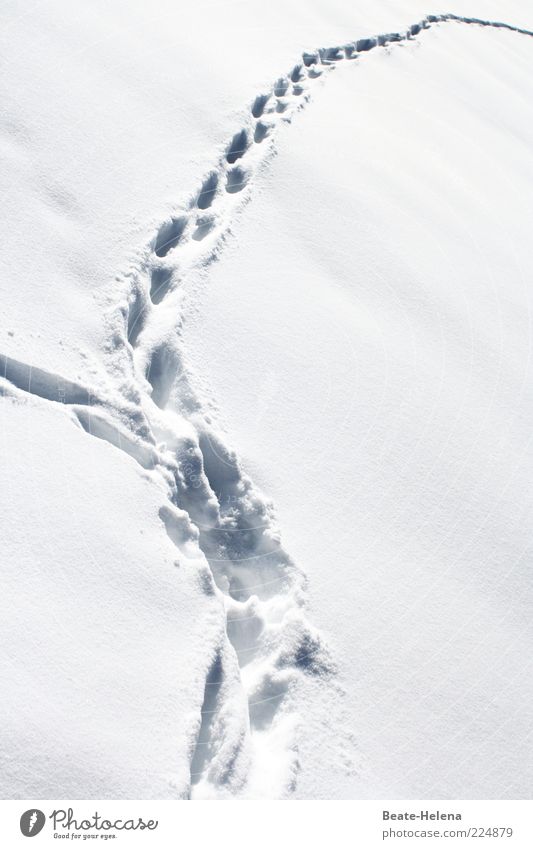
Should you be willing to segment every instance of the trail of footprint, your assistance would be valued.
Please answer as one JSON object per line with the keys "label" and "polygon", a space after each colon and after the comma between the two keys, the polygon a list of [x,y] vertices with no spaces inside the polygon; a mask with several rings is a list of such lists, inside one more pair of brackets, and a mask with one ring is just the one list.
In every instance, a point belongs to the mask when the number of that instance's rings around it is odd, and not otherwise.
{"label": "trail of footprint", "polygon": [[[231,217],[231,205],[238,201],[235,197],[251,184],[252,178],[264,157],[271,153],[276,128],[291,119],[293,113],[302,108],[314,82],[342,62],[356,60],[376,48],[391,46],[410,41],[435,24],[455,22],[485,27],[500,28],[531,36],[530,31],[507,24],[448,14],[427,16],[402,32],[391,32],[361,39],[341,45],[303,52],[300,60],[287,75],[279,77],[269,91],[258,95],[251,105],[249,122],[234,135],[218,165],[206,176],[189,206],[162,224],[156,235],[153,248],[156,257],[169,257],[174,264],[178,261],[175,249],[182,249],[193,242],[206,242],[199,252],[189,252],[185,269],[200,266],[212,251],[212,245],[224,235]],[[165,277],[165,284],[154,286],[151,301],[158,306],[172,290],[172,275]],[[204,210],[213,207],[214,214],[207,227],[193,218],[195,209]]]}
{"label": "trail of footprint", "polygon": [[[206,594],[218,593],[225,606],[226,626],[206,674],[204,698],[196,741],[191,751],[191,784],[204,795],[241,792],[253,764],[253,736],[262,737],[288,720],[283,708],[300,674],[331,681],[334,670],[320,635],[307,622],[304,608],[305,580],[281,546],[270,505],[252,484],[210,423],[210,418],[186,371],[179,335],[179,316],[172,316],[174,334],[159,336],[157,315],[179,281],[208,262],[227,231],[234,211],[246,201],[255,171],[273,149],[274,132],[305,104],[311,86],[343,61],[352,61],[377,48],[409,41],[434,24],[453,22],[504,29],[533,37],[532,32],[508,24],[450,15],[430,15],[401,33],[388,33],[306,53],[287,75],[279,78],[268,93],[258,95],[251,106],[248,122],[234,136],[215,168],[206,175],[197,193],[160,226],[139,268],[133,269],[127,309],[121,307],[128,341],[133,351],[134,382],[141,404],[126,413],[108,401],[102,410],[89,413],[90,393],[82,386],[6,357],[0,359],[1,375],[17,387],[46,399],[69,404],[86,431],[134,457],[145,468],[159,467],[170,487],[170,505],[161,511],[161,520],[173,544],[181,544],[184,509],[199,530],[199,541],[211,568],[204,576]],[[278,746],[279,761],[285,763],[295,747],[290,734],[269,736],[269,746]],[[120,421],[128,421],[135,438],[124,433]],[[293,786],[295,766],[288,769],[287,786]],[[158,443],[166,445],[164,454],[155,448]],[[239,700],[248,705],[243,713]]]}
{"label": "trail of footprint", "polygon": [[[188,444],[175,440],[175,458],[182,475],[176,483],[177,503],[186,509],[200,530],[200,543],[209,562],[216,585],[226,599],[227,636],[237,656],[243,675],[241,685],[248,699],[248,726],[253,734],[269,734],[299,672],[318,677],[331,677],[332,667],[320,636],[307,623],[302,605],[304,579],[280,545],[269,506],[241,470],[237,460],[211,428],[200,400],[185,373],[178,332],[173,343],[166,340],[164,345],[173,350],[163,358],[157,346],[149,356],[146,374],[152,386],[152,398],[161,409],[178,411],[194,424],[195,435]],[[258,95],[251,106],[249,123],[234,135],[217,167],[207,176],[188,216],[193,216],[195,209],[210,209],[209,222],[197,217],[193,233],[178,215],[159,229],[154,244],[155,255],[172,257],[192,270],[202,266],[208,254],[199,252],[187,258],[186,239],[202,242],[222,238],[232,215],[222,214],[249,185],[264,156],[269,155],[276,129],[302,107],[310,86],[345,60],[351,62],[375,49],[412,40],[432,25],[450,21],[501,27],[529,35],[533,33],[510,26],[449,15],[429,16],[400,33],[393,32],[303,54],[290,73],[277,79],[270,92]],[[215,665],[208,670],[201,726],[192,759],[192,783],[209,795],[218,793],[212,765],[220,762],[220,752],[231,735],[227,728],[211,721],[220,711],[221,690],[228,674],[219,652]],[[230,746],[232,765],[242,753],[243,737],[237,734],[234,746]],[[164,360],[165,390],[161,390],[161,364]],[[158,433],[158,438],[169,438],[164,428]]]}

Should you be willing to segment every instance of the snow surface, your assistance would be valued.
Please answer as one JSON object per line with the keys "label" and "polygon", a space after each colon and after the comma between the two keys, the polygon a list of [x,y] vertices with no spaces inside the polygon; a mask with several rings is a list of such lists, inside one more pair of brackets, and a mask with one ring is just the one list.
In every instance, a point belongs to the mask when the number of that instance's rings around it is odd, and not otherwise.
{"label": "snow surface", "polygon": [[[310,575],[311,620],[335,643],[357,742],[365,761],[357,777],[342,784],[347,795],[425,797],[521,797],[532,776],[531,750],[526,740],[532,724],[531,651],[531,447],[530,312],[532,135],[531,42],[508,33],[441,24],[411,46],[371,55],[357,67],[339,67],[279,143],[277,159],[265,174],[231,249],[210,274],[208,289],[194,295],[184,341],[199,375],[206,376],[245,466],[274,500],[288,549]],[[339,784],[321,769],[321,746],[304,757],[300,793],[335,796]]]}
{"label": "snow surface", "polygon": [[[523,797],[533,773],[527,738],[531,725],[529,541],[531,536],[528,270],[531,264],[531,36],[448,19],[405,35],[429,10],[419,2],[175,4],[150,4],[96,3],[82,9],[63,2],[4,6],[0,141],[6,238],[0,251],[5,319],[0,350],[4,551],[2,792],[4,797],[150,798],[307,797]],[[456,3],[444,11],[533,28],[526,3]],[[361,39],[398,30],[402,41],[371,49]]]}

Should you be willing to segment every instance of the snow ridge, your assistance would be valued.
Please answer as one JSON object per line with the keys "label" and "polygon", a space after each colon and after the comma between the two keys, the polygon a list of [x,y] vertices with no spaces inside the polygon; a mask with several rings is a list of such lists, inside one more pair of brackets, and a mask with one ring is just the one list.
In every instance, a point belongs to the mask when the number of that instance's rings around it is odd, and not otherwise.
{"label": "snow ridge", "polygon": [[205,674],[203,701],[190,742],[190,786],[176,789],[181,796],[211,798],[241,795],[247,797],[282,797],[294,790],[298,769],[298,721],[291,697],[303,675],[331,699],[329,722],[340,724],[335,670],[322,637],[308,622],[305,611],[305,579],[281,545],[271,505],[253,485],[215,425],[213,407],[202,396],[187,366],[181,339],[181,305],[185,285],[204,277],[224,246],[236,216],[249,199],[255,175],[274,152],[275,134],[308,102],[312,86],[343,61],[357,62],[372,49],[412,40],[434,24],[452,22],[501,28],[533,37],[533,32],[502,23],[445,14],[429,15],[406,30],[303,53],[291,71],[254,99],[246,122],[233,137],[215,166],[205,175],[197,191],[174,209],[119,282],[123,295],[108,311],[110,345],[106,351],[111,387],[96,391],[4,356],[0,357],[3,392],[22,391],[68,405],[74,420],[89,433],[128,453],[164,487],[167,497],[159,512],[162,524],[178,551],[197,544],[205,556],[204,593],[218,596],[221,604],[221,631]]}

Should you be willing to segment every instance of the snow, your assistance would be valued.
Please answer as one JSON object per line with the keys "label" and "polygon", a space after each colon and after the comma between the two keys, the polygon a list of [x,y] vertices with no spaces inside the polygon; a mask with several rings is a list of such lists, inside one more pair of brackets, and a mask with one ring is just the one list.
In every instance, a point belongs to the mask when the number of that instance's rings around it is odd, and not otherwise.
{"label": "snow", "polygon": [[[524,739],[531,722],[531,687],[524,682],[529,656],[531,588],[528,551],[531,542],[530,309],[527,270],[531,265],[531,79],[524,74],[532,44],[509,33],[440,25],[409,47],[372,55],[357,67],[339,67],[279,142],[277,155],[239,226],[238,237],[210,275],[207,289],[194,293],[184,341],[197,373],[207,379],[245,467],[274,500],[288,549],[310,576],[311,618],[336,645],[354,732],[366,762],[357,777],[340,780],[345,796],[463,797],[521,797],[532,762]],[[322,749],[313,742],[299,786],[301,795],[337,796],[340,784],[321,770]]]}
{"label": "snow", "polygon": [[[5,320],[0,350],[2,455],[4,691],[3,798],[200,798],[525,796],[532,772],[525,739],[530,721],[531,690],[525,683],[530,520],[528,419],[530,166],[530,36],[447,19],[410,38],[331,65],[337,53],[314,53],[417,23],[429,10],[419,2],[261,4],[95,3],[84,9],[57,2],[5,5],[0,141],[6,238],[0,250]],[[533,28],[525,3],[480,2],[471,10],[455,2],[450,11]],[[302,51],[308,51],[310,68],[298,68]]]}
{"label": "snow", "polygon": [[[31,401],[21,394],[2,399],[3,538],[2,655],[2,680],[10,683],[3,691],[1,714],[4,739],[2,793],[5,798],[54,798],[59,787],[73,798],[131,797],[171,798],[188,786],[188,750],[201,705],[201,664],[207,663],[220,626],[217,603],[202,587],[202,563],[183,525],[181,551],[167,538],[158,514],[161,493],[148,474],[139,474],[133,460],[105,443],[88,438],[59,405]],[[198,664],[190,665],[188,655],[194,651]]]}

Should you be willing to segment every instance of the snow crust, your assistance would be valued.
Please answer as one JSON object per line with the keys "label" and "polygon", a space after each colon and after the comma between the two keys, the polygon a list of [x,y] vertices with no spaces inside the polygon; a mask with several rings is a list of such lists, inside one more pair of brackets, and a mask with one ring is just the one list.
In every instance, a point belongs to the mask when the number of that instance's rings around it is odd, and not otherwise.
{"label": "snow crust", "polygon": [[[511,31],[451,20],[418,23],[429,10],[419,2],[189,4],[98,2],[82,8],[62,2],[4,5],[0,146],[5,239],[0,251],[4,319],[0,339],[0,426],[2,434],[3,613],[1,790],[4,798],[251,798],[380,796],[524,796],[532,773],[525,740],[532,695],[525,685],[530,497],[527,270],[530,264],[531,37]],[[466,10],[457,2],[445,11],[532,28],[526,3],[481,2]],[[400,32],[380,46],[367,38]]]}

